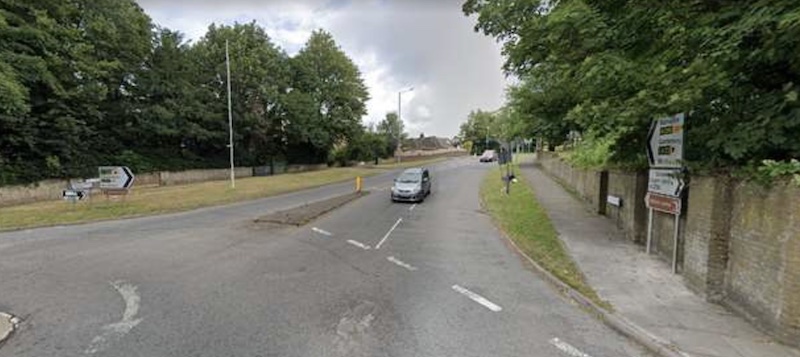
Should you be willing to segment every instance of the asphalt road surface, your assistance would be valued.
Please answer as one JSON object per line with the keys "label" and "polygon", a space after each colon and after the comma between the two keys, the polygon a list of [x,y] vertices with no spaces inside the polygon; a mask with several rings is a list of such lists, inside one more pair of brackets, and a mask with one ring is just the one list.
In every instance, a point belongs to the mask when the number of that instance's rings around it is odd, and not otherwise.
{"label": "asphalt road surface", "polygon": [[252,223],[256,216],[349,192],[353,184],[341,184],[227,206],[159,216],[72,226],[38,229],[0,234],[0,310],[22,317],[21,329],[0,348],[0,356],[215,356],[523,356],[610,357],[643,356],[647,353],[571,303],[535,274],[509,246],[481,210],[478,193],[479,182],[492,164],[478,164],[474,158],[458,158],[432,166],[433,194],[420,205],[390,203],[388,187],[394,174],[368,178],[364,185],[373,192],[302,227],[284,228]]}

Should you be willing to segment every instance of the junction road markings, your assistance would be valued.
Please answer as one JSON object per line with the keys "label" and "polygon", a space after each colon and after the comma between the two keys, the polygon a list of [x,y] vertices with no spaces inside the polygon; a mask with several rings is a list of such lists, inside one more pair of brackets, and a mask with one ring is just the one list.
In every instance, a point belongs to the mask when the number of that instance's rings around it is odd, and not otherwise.
{"label": "junction road markings", "polygon": [[313,231],[322,235],[327,236],[332,236],[333,234],[329,232],[316,227],[313,227],[312,230]]}
{"label": "junction road markings", "polygon": [[502,308],[483,297],[465,288],[458,285],[453,285],[452,289],[464,295],[494,312],[498,312],[502,310]]}
{"label": "junction road markings", "polygon": [[566,354],[573,357],[591,357],[591,356],[579,350],[573,346],[557,338],[552,338],[549,342],[557,348]]}
{"label": "junction road markings", "polygon": [[375,249],[380,249],[384,242],[388,239],[391,234],[397,227],[402,221],[402,218],[398,218],[398,219],[395,223],[376,246]]}
{"label": "junction road markings", "polygon": [[348,243],[355,246],[365,250],[369,250],[372,249],[368,246],[360,242],[351,239],[346,242]]}
{"label": "junction road markings", "polygon": [[417,268],[399,260],[393,256],[389,256],[391,257],[387,257],[387,260],[393,263],[410,271],[414,271],[418,269]]}
{"label": "junction road markings", "polygon": [[122,319],[118,322],[107,325],[102,328],[103,332],[95,337],[94,337],[89,346],[84,353],[87,355],[93,355],[108,348],[114,342],[122,338],[141,322],[141,318],[136,318],[140,304],[140,297],[138,294],[136,286],[122,281],[116,281],[111,284],[121,296],[125,304],[125,307],[122,315]]}

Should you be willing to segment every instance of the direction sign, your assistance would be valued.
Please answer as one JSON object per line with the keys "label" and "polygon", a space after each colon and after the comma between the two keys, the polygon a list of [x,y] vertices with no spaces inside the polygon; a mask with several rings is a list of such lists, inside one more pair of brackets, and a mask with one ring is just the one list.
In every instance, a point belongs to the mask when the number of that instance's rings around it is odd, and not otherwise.
{"label": "direction sign", "polygon": [[648,135],[648,140],[647,151],[650,167],[667,168],[678,168],[682,167],[683,155],[684,127],[684,114],[682,113],[673,116],[655,120]]}
{"label": "direction sign", "polygon": [[681,169],[650,169],[649,172],[648,191],[651,192],[667,196],[680,197],[682,191],[684,187],[684,183],[681,177]]}
{"label": "direction sign", "polygon": [[134,176],[128,167],[120,166],[104,166],[98,168],[100,182],[99,187],[105,190],[122,189],[126,190],[130,188],[134,181]]}
{"label": "direction sign", "polygon": [[653,210],[667,213],[675,215],[680,215],[682,207],[680,198],[661,195],[652,192],[648,192],[645,198],[645,202],[647,207]]}
{"label": "direction sign", "polygon": [[84,198],[86,194],[82,191],[76,190],[63,190],[62,193],[62,197],[66,200],[76,200],[74,199],[80,200]]}

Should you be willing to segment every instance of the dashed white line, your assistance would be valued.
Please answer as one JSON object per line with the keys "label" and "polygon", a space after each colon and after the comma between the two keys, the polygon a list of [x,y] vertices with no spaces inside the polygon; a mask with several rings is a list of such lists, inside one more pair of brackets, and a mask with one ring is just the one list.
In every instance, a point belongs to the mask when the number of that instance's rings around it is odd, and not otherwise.
{"label": "dashed white line", "polygon": [[375,249],[380,249],[384,242],[388,239],[390,235],[397,227],[402,221],[402,218],[398,218],[396,222],[391,228],[385,235],[378,244],[377,244]]}
{"label": "dashed white line", "polygon": [[417,268],[406,263],[401,261],[393,256],[389,256],[391,257],[387,257],[387,260],[393,263],[410,271],[414,271],[418,269]]}
{"label": "dashed white line", "polygon": [[497,312],[501,311],[502,309],[501,307],[493,303],[487,299],[465,288],[458,285],[453,285],[452,289],[468,297],[474,301],[482,305],[492,311]]}
{"label": "dashed white line", "polygon": [[317,233],[327,236],[332,236],[332,233],[329,232],[316,227],[312,227],[312,231],[313,231]]}
{"label": "dashed white line", "polygon": [[413,205],[409,207],[409,211],[413,211],[417,205],[416,203],[414,204]]}
{"label": "dashed white line", "polygon": [[87,355],[92,355],[106,349],[115,341],[120,339],[141,322],[141,319],[136,319],[135,317],[139,310],[140,298],[137,292],[137,286],[120,281],[111,282],[112,285],[122,297],[125,304],[125,308],[123,312],[122,319],[118,322],[104,326],[101,334],[93,338],[89,346],[84,352]]}
{"label": "dashed white line", "polygon": [[591,356],[579,350],[573,346],[557,338],[552,338],[549,342],[557,348],[563,352],[573,357],[591,357]]}
{"label": "dashed white line", "polygon": [[351,240],[347,240],[347,243],[358,247],[365,250],[369,250],[372,249],[368,246],[360,242],[350,239]]}

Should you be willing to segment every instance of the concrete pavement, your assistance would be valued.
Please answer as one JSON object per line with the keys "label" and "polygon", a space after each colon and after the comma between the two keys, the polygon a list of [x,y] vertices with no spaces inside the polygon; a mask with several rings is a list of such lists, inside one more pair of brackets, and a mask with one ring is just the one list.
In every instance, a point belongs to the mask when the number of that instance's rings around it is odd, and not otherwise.
{"label": "concrete pavement", "polygon": [[686,356],[709,357],[800,357],[800,353],[796,350],[773,341],[767,336],[756,330],[745,321],[718,305],[708,303],[685,287],[679,275],[674,275],[667,264],[642,252],[640,248],[629,242],[610,220],[589,212],[583,203],[572,196],[537,167],[530,164],[522,166],[522,171],[528,183],[533,187],[538,201],[547,212],[569,252],[600,297],[613,305],[616,313],[640,328],[645,339],[656,338]]}
{"label": "concrete pavement", "polygon": [[645,356],[645,352],[575,306],[546,284],[509,248],[479,206],[478,186],[489,165],[481,165],[470,158],[450,160],[432,167],[433,193],[423,204],[392,204],[387,190],[393,175],[368,178],[364,184],[374,192],[300,228],[253,225],[254,217],[351,191],[352,184],[336,185],[244,203],[175,214],[77,226],[57,227],[0,234],[0,307],[26,318],[19,331],[0,348],[0,356],[507,356],[559,356],[600,357]]}

